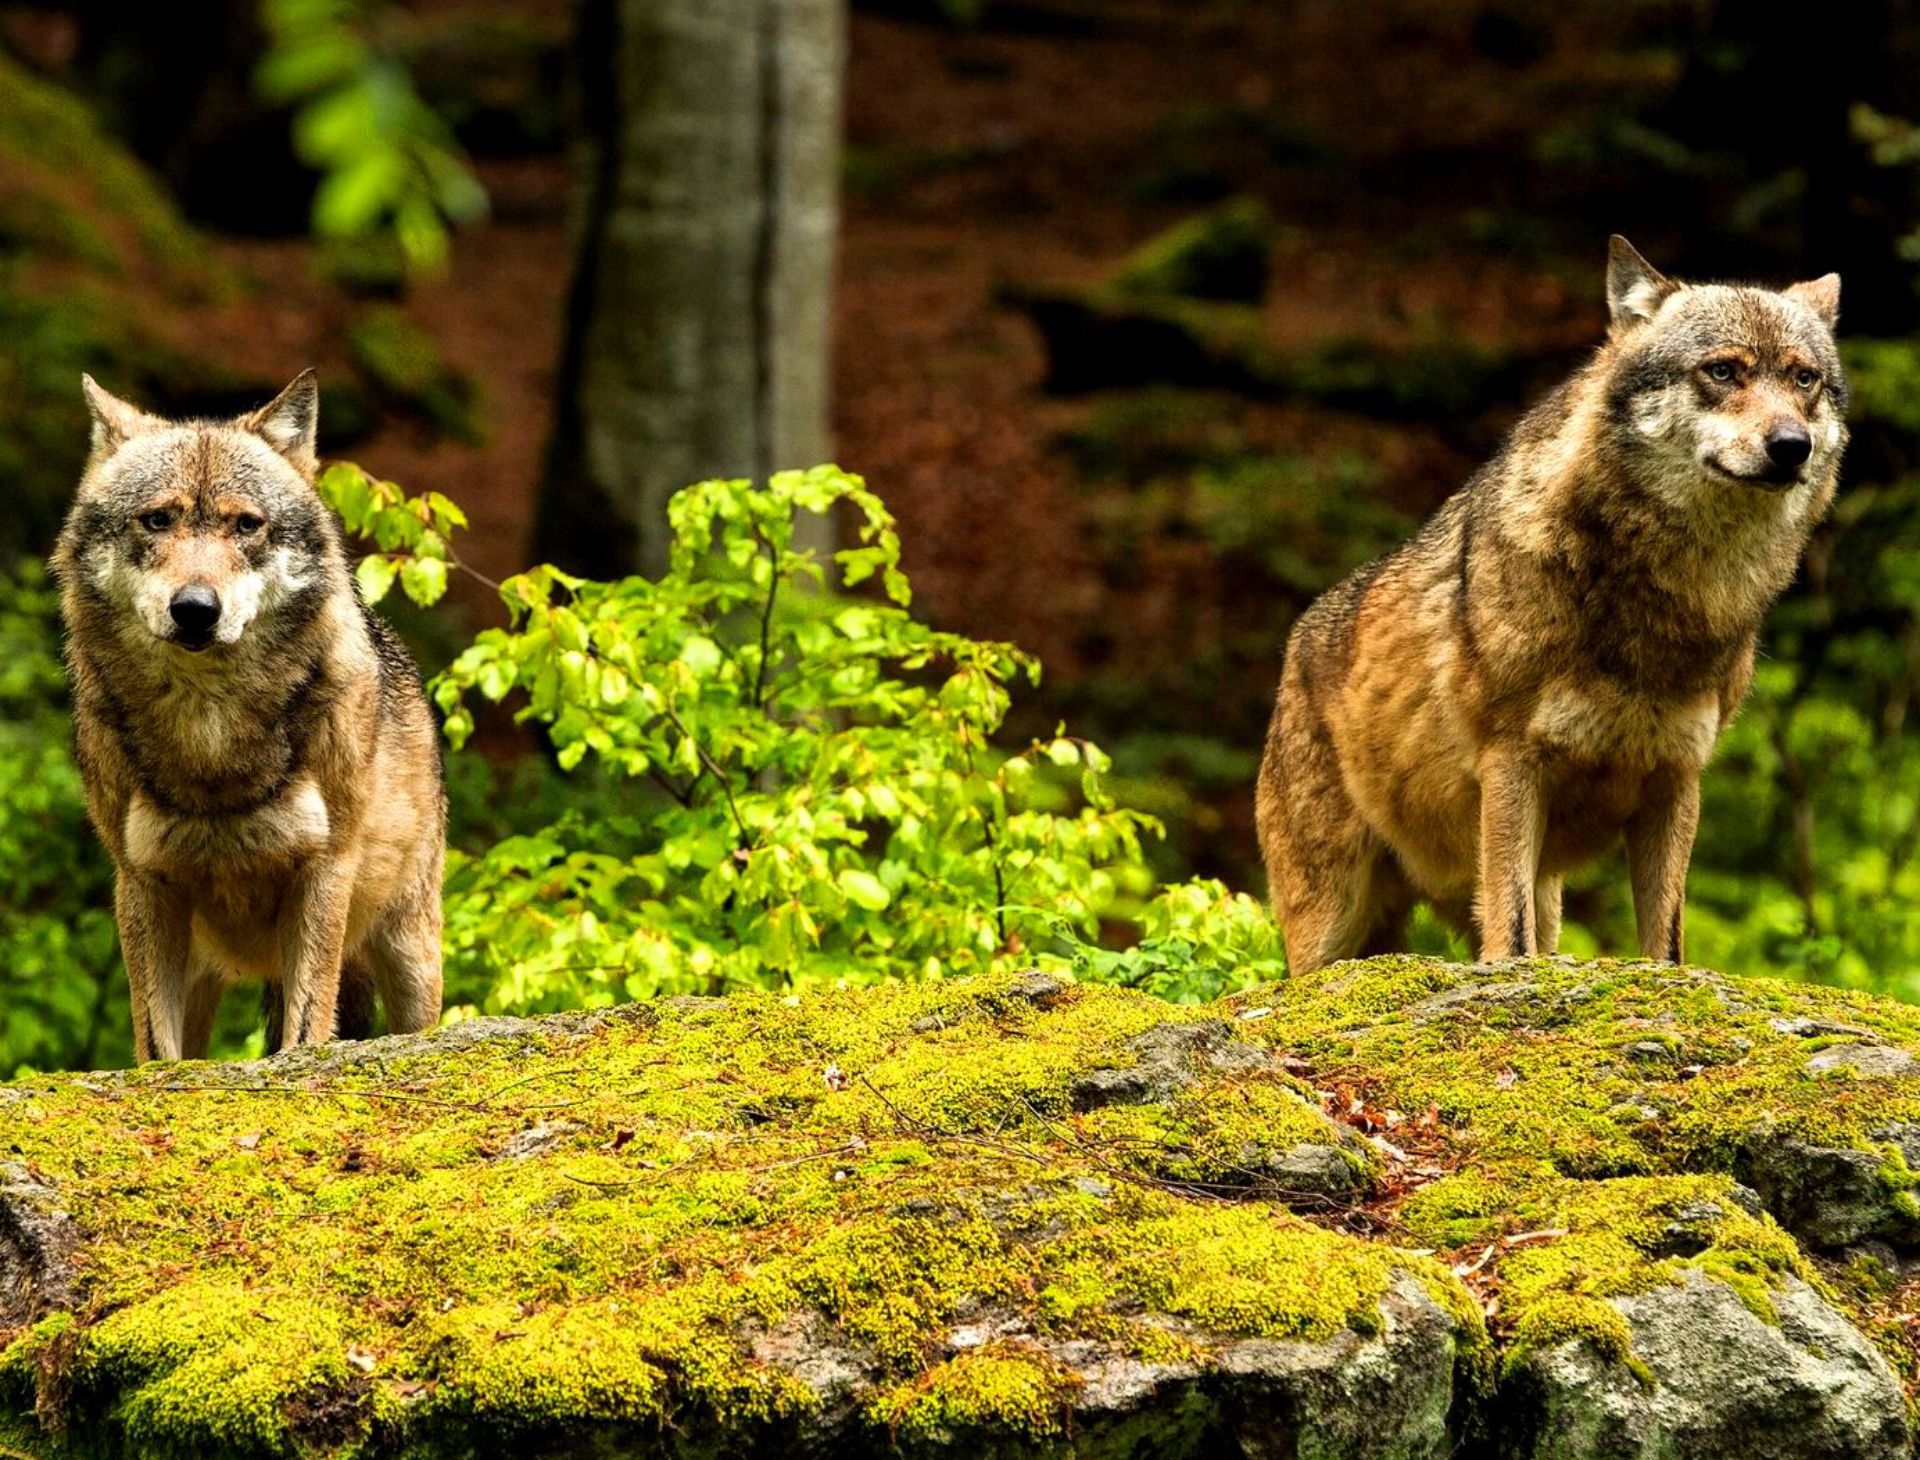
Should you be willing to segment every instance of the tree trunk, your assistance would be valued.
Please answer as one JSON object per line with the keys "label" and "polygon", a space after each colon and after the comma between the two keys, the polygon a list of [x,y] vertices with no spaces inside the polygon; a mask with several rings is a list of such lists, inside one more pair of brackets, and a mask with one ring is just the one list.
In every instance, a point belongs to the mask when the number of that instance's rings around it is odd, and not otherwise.
{"label": "tree trunk", "polygon": [[555,435],[537,534],[542,555],[591,574],[657,573],[666,565],[666,499],[689,482],[716,476],[753,476],[829,457],[828,389],[845,21],[843,0],[583,0],[580,15],[582,139],[577,182],[576,257]]}

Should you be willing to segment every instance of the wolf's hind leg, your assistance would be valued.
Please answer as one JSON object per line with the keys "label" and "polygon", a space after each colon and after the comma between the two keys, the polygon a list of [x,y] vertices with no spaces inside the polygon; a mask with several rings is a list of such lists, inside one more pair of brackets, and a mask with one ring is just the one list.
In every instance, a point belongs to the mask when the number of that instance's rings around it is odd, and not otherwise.
{"label": "wolf's hind leg", "polygon": [[351,872],[341,860],[322,857],[301,872],[281,914],[282,988],[285,1005],[284,1024],[272,1050],[325,1042],[334,1036],[351,889]]}
{"label": "wolf's hind leg", "polygon": [[1258,796],[1259,829],[1275,914],[1283,927],[1289,970],[1298,974],[1359,954],[1382,935],[1392,937],[1395,918],[1403,918],[1411,899],[1400,895],[1404,885],[1388,860],[1390,854],[1364,821],[1343,786],[1333,743],[1290,676],[1283,689],[1262,767]]}
{"label": "wolf's hind leg", "polygon": [[358,1040],[372,1037],[375,1025],[375,987],[372,973],[364,956],[357,951],[344,960],[335,1016],[335,1038]]}
{"label": "wolf's hind leg", "polygon": [[1371,957],[1407,951],[1407,923],[1418,897],[1391,854],[1383,853],[1375,861],[1366,906],[1372,915],[1358,957]]}
{"label": "wolf's hind leg", "polygon": [[209,1054],[213,1029],[226,985],[217,970],[202,963],[196,963],[190,969],[184,1004],[182,1039],[182,1057],[190,1059],[205,1059]]}
{"label": "wolf's hind leg", "polygon": [[1536,898],[1535,920],[1538,953],[1545,956],[1557,953],[1562,921],[1563,879],[1558,876],[1540,877],[1536,885]]}
{"label": "wolf's hind leg", "polygon": [[392,1033],[406,1033],[432,1028],[439,1020],[442,1006],[441,907],[436,893],[414,897],[387,911],[370,931],[359,953],[365,960]]}

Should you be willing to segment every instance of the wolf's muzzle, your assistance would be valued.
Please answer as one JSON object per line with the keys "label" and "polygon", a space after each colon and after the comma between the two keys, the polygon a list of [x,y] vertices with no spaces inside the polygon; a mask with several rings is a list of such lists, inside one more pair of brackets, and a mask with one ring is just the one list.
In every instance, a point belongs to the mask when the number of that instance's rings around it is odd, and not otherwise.
{"label": "wolf's muzzle", "polygon": [[1795,470],[1810,458],[1812,447],[1811,435],[1803,425],[1782,425],[1771,429],[1764,440],[1767,454],[1774,467],[1784,470]]}
{"label": "wolf's muzzle", "polygon": [[197,651],[209,646],[221,615],[221,604],[215,591],[206,585],[192,584],[177,590],[169,602],[169,614],[175,626],[174,642],[187,649]]}

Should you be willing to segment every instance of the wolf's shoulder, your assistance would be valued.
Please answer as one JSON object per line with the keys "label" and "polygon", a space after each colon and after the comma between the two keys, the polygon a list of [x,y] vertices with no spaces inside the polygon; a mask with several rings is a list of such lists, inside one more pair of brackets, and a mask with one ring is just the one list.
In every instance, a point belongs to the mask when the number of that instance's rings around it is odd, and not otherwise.
{"label": "wolf's shoulder", "polygon": [[364,601],[359,601],[359,609],[373,652],[382,708],[396,707],[410,701],[425,702],[424,683],[416,661],[397,632],[387,620]]}
{"label": "wolf's shoulder", "polygon": [[1297,621],[1289,637],[1289,652],[1345,659],[1358,623],[1374,596],[1453,574],[1462,539],[1475,512],[1483,477],[1477,475],[1451,495],[1401,544],[1358,568],[1319,595]]}

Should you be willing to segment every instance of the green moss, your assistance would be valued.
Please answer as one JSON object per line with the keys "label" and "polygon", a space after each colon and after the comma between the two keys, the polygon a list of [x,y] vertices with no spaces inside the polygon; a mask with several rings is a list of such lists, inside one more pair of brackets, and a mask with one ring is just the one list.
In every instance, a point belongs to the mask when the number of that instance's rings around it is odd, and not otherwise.
{"label": "green moss", "polygon": [[459,441],[475,443],[482,439],[475,408],[473,381],[449,366],[432,336],[392,305],[367,306],[346,329],[346,341],[352,361],[380,398],[417,413]]}
{"label": "green moss", "polygon": [[933,1368],[911,1384],[900,1386],[879,1397],[869,1408],[874,1418],[907,1444],[944,1441],[987,1429],[1038,1441],[1063,1436],[1079,1381],[1043,1353],[1026,1346],[1004,1344],[961,1355]]}
{"label": "green moss", "polygon": [[[804,1329],[857,1373],[859,1412],[907,1446],[988,1430],[1050,1445],[1072,1406],[1071,1377],[1050,1366],[1049,1345],[1086,1341],[1149,1361],[1206,1365],[1226,1337],[1313,1342],[1377,1328],[1389,1292],[1411,1280],[1459,1320],[1458,1376],[1472,1392],[1495,1368],[1480,1304],[1496,1293],[1505,1364],[1577,1340],[1645,1375],[1616,1299],[1699,1278],[1725,1283],[1765,1322],[1790,1275],[1842,1302],[1903,1368],[1907,1289],[1859,1270],[1822,1270],[1737,1186],[1760,1150],[1781,1140],[1875,1152],[1890,1212],[1920,1191],[1888,1128],[1920,1119],[1920,1079],[1816,1079],[1805,1060],[1834,1029],[1920,1048],[1920,1012],[1855,995],[1636,964],[1543,962],[1507,973],[1390,959],[1329,969],[1210,1008],[1174,1008],[1126,991],[1016,976],[628,1009],[431,1054],[414,1045],[306,1055],[262,1066],[179,1066],[15,1086],[8,1137],[88,1233],[74,1311],[0,1337],[0,1436],[15,1447],[83,1453],[75,1415],[107,1414],[97,1453],[458,1453],[452,1437],[601,1425],[659,1434],[698,1423],[792,1432],[827,1401],[760,1350]],[[1376,1182],[1362,1211],[1294,1212],[1258,1178],[1271,1159],[1304,1144],[1363,1150],[1320,1109],[1317,1087],[1419,1120],[1386,1134],[1412,1154],[1356,1156]],[[1148,1030],[1258,1006],[1271,1013],[1231,1027],[1304,1068],[1194,1062],[1161,1100],[1077,1111],[1074,1091],[1091,1073],[1138,1064]]]}
{"label": "green moss", "polygon": [[1914,1175],[1882,1130],[1920,1117],[1920,1080],[1884,1079],[1834,1082],[1809,1074],[1805,1061],[1841,1025],[1893,1044],[1920,1045],[1920,1011],[1842,991],[1639,964],[1543,961],[1496,973],[1399,958],[1336,966],[1290,983],[1283,995],[1258,989],[1229,1003],[1277,1005],[1275,1017],[1251,1025],[1252,1036],[1286,1047],[1315,1065],[1364,1070],[1374,1105],[1433,1111],[1449,1142],[1452,1171],[1412,1192],[1396,1214],[1410,1242],[1460,1252],[1498,1282],[1510,1367],[1540,1345],[1577,1335],[1624,1359],[1624,1321],[1609,1299],[1680,1281],[1689,1270],[1728,1284],[1756,1316],[1773,1321],[1772,1292],[1787,1273],[1818,1283],[1818,1274],[1778,1224],[1745,1211],[1733,1191],[1759,1153],[1790,1143],[1875,1151],[1893,1213],[1913,1202]]}
{"label": "green moss", "polygon": [[[1276,1017],[1250,1025],[1251,1037],[1284,1045],[1317,1064],[1353,1063],[1377,1079],[1378,1102],[1413,1111],[1432,1106],[1457,1147],[1489,1179],[1534,1172],[1583,1177],[1717,1170],[1732,1173],[1757,1136],[1880,1149],[1871,1132],[1920,1114],[1920,1082],[1896,1079],[1849,1082],[1843,1095],[1805,1070],[1812,1041],[1783,1031],[1796,1019],[1852,1025],[1888,1042],[1920,1044],[1920,1011],[1839,990],[1717,977],[1663,966],[1545,961],[1497,976],[1417,959],[1398,958],[1335,966],[1288,985]],[[1257,990],[1230,1001],[1231,1007],[1274,1001],[1273,990]],[[1636,1057],[1633,1045],[1658,1044],[1666,1058]]]}
{"label": "green moss", "polygon": [[1258,1074],[1208,1083],[1153,1105],[1107,1107],[1083,1116],[1074,1126],[1085,1138],[1110,1148],[1121,1163],[1149,1174],[1213,1189],[1285,1187],[1274,1175],[1275,1165],[1297,1147],[1333,1147],[1350,1169],[1355,1188],[1378,1175],[1380,1161],[1327,1116],[1298,1082],[1271,1073]]}
{"label": "green moss", "polygon": [[1512,1193],[1507,1186],[1470,1171],[1443,1177],[1416,1190],[1400,1208],[1400,1221],[1412,1240],[1423,1246],[1454,1248],[1490,1239],[1512,1220]]}
{"label": "green moss", "polygon": [[1499,1268],[1503,1297],[1515,1319],[1515,1337],[1505,1356],[1508,1367],[1520,1363],[1534,1347],[1576,1336],[1588,1338],[1611,1358],[1630,1358],[1624,1317],[1605,1300],[1680,1283],[1690,1269],[1727,1284],[1763,1322],[1777,1322],[1769,1291],[1787,1274],[1815,1279],[1793,1240],[1768,1218],[1751,1216],[1735,1201],[1732,1182],[1721,1176],[1671,1176],[1545,1183],[1525,1193],[1515,1214],[1561,1236],[1521,1247],[1506,1256]]}
{"label": "green moss", "polygon": [[1621,1311],[1602,1300],[1570,1293],[1552,1293],[1527,1308],[1514,1326],[1512,1339],[1505,1353],[1505,1365],[1510,1369],[1523,1363],[1529,1354],[1574,1342],[1585,1342],[1603,1357],[1627,1365],[1644,1384],[1652,1385],[1652,1375],[1645,1365],[1632,1354],[1630,1327]]}
{"label": "green moss", "polygon": [[1414,1269],[1444,1287],[1439,1270],[1384,1246],[1357,1245],[1343,1235],[1304,1224],[1275,1224],[1258,1208],[1214,1206],[1142,1221],[1130,1232],[1127,1247],[1110,1252],[1123,1284],[1159,1311],[1184,1317],[1214,1331],[1280,1339],[1321,1340],[1345,1328],[1371,1333],[1378,1325],[1378,1306],[1397,1272]]}
{"label": "green moss", "polygon": [[[54,1185],[89,1235],[76,1319],[0,1338],[0,1414],[16,1428],[90,1412],[114,1416],[102,1453],[447,1452],[448,1437],[581,1427],[793,1426],[818,1409],[820,1396],[754,1353],[757,1336],[817,1324],[866,1376],[870,1418],[909,1436],[962,1427],[1044,1436],[1065,1412],[1064,1378],[1019,1345],[992,1344],[952,1358],[944,1335],[986,1314],[1046,1341],[1091,1339],[1143,1358],[1209,1363],[1209,1344],[1230,1336],[1312,1339],[1378,1326],[1380,1298],[1407,1273],[1467,1323],[1463,1364],[1485,1348],[1471,1300],[1439,1263],[1307,1222],[1275,1202],[1223,1204],[1115,1170],[1107,1148],[1069,1107],[1076,1079],[1140,1059],[1132,1040],[1155,1026],[1206,1016],[1137,995],[1007,978],[649,1008],[455,1051],[346,1064],[327,1052],[261,1066],[155,1066],[114,1078],[36,1080],[9,1109],[24,1160]],[[1251,1138],[1271,1119],[1324,1135],[1324,1120],[1286,1080],[1197,1069],[1175,1104],[1177,1127],[1202,1150]],[[43,1360],[55,1339],[64,1346],[57,1376]]]}
{"label": "green moss", "polygon": [[1276,236],[1271,212],[1257,199],[1242,197],[1177,224],[1140,247],[1114,274],[1112,286],[1122,293],[1257,302],[1265,292],[1270,254]]}

